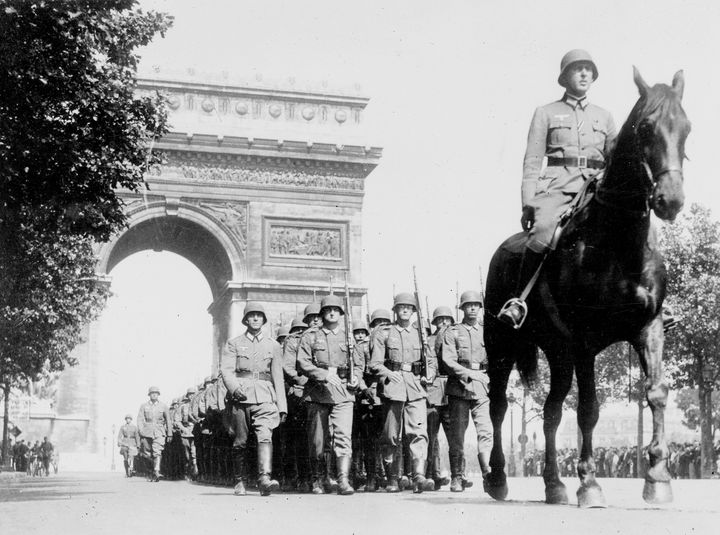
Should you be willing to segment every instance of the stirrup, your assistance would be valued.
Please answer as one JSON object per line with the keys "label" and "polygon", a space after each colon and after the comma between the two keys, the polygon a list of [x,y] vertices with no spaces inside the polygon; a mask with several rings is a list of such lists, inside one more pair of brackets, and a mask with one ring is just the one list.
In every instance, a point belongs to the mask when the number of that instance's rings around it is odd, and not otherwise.
{"label": "stirrup", "polygon": [[[516,330],[521,328],[528,314],[528,308],[526,302],[518,298],[510,298],[503,306],[497,315],[497,319],[511,326]],[[521,313],[519,320],[514,315],[510,313],[511,309],[518,307]]]}

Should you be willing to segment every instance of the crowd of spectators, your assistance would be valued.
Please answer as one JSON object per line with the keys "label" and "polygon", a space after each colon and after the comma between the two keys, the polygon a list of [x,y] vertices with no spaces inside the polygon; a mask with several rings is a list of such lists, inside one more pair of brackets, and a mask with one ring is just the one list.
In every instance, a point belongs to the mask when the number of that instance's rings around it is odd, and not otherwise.
{"label": "crowd of spectators", "polygon": [[[594,455],[597,477],[624,478],[636,477],[644,473],[644,469],[647,462],[647,448],[643,448],[642,461],[643,465],[639,472],[637,462],[637,446],[599,447],[594,449]],[[668,445],[670,454],[668,462],[670,472],[673,478],[680,479],[697,479],[701,477],[700,456],[700,442],[686,443],[677,443],[673,442]],[[574,477],[577,473],[578,452],[576,448],[564,448],[558,450],[558,465],[561,477]],[[523,462],[522,471],[523,476],[527,477],[542,476],[545,464],[545,450],[536,450],[527,454]],[[715,447],[716,464],[720,459],[720,442]]]}
{"label": "crowd of spectators", "polygon": [[37,439],[34,443],[30,440],[26,443],[23,438],[11,446],[11,464],[13,469],[18,472],[25,472],[30,475],[49,475],[51,468],[57,474],[57,453],[54,447],[47,437],[44,437],[42,443]]}

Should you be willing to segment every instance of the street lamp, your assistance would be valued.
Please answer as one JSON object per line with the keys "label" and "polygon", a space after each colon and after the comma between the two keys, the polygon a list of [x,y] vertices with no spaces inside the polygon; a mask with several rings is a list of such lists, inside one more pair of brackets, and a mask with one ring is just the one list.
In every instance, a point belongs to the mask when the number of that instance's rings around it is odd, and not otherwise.
{"label": "street lamp", "polygon": [[515,395],[511,392],[507,396],[507,400],[510,406],[510,423],[511,427],[510,434],[510,458],[508,464],[508,474],[511,478],[516,476],[516,466],[514,448],[514,427],[513,406],[516,401]]}

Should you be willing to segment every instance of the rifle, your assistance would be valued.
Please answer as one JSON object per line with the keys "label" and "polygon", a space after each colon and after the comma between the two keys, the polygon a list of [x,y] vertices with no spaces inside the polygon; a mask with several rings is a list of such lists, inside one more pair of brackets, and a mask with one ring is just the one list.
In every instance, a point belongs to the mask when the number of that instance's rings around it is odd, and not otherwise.
{"label": "rifle", "polygon": [[420,353],[421,351],[422,378],[427,382],[428,364],[428,340],[427,333],[423,324],[423,318],[421,302],[416,273],[416,267],[413,265],[413,272],[415,295],[415,300],[417,304],[417,316],[418,332],[421,344]]}
{"label": "rifle", "polygon": [[[484,304],[485,299],[484,288],[483,273],[482,266],[480,265],[478,266],[479,272],[479,280],[480,284],[479,291],[483,302],[481,304],[484,309],[485,306],[485,302]],[[484,326],[484,318],[480,318],[482,319],[479,319],[479,323]]]}
{"label": "rifle", "polygon": [[366,291],[365,295],[366,307],[366,321],[368,328],[368,330],[371,322],[371,313],[369,299],[369,295]]}
{"label": "rifle", "polygon": [[352,319],[352,311],[347,275],[347,270],[344,274],[345,290],[345,308],[344,323],[347,348],[348,385],[351,387],[356,387],[358,383],[357,382],[354,373],[354,356],[355,342],[352,329],[353,322]]}

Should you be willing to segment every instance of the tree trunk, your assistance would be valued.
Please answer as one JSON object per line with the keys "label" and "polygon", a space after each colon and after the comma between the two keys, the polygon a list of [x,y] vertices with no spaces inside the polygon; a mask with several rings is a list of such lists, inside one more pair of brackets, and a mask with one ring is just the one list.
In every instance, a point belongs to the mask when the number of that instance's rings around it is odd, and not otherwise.
{"label": "tree trunk", "polygon": [[637,434],[637,448],[636,457],[637,477],[645,477],[645,466],[643,453],[644,415],[643,397],[639,396],[637,401],[638,405]]}
{"label": "tree trunk", "polygon": [[712,394],[712,390],[703,378],[699,383],[699,405],[701,440],[701,461],[700,478],[711,478],[715,469],[715,461],[713,445],[712,426],[712,414],[711,416],[712,405],[711,398]]}
{"label": "tree trunk", "polygon": [[8,431],[9,417],[9,405],[10,387],[9,382],[4,384],[3,388],[4,396],[4,414],[2,434],[2,460],[1,464],[4,465],[8,464],[9,460],[9,435]]}

